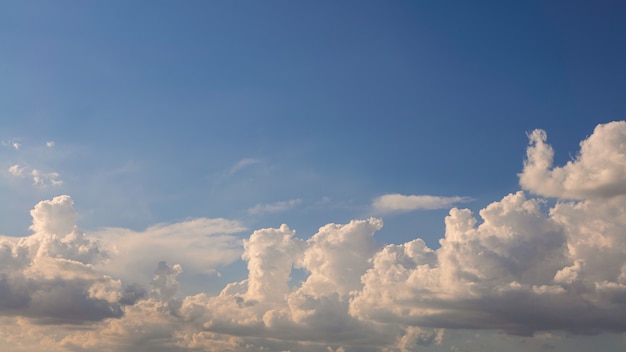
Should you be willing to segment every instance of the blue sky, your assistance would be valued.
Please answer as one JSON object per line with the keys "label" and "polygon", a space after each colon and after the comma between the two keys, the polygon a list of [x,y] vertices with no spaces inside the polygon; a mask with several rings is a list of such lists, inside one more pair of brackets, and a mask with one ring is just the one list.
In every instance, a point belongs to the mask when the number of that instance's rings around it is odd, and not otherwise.
{"label": "blue sky", "polygon": [[[519,186],[532,130],[546,130],[557,167],[578,159],[579,143],[594,134],[600,142],[620,127],[593,132],[596,126],[624,119],[626,82],[625,5],[618,1],[528,1],[517,3],[488,2],[346,1],[337,2],[229,1],[136,1],[130,2],[26,1],[0,3],[0,141],[0,193],[0,234],[19,238],[38,232],[31,227],[31,209],[41,201],[68,205],[53,197],[70,195],[78,215],[75,224],[89,236],[134,236],[150,243],[156,226],[174,237],[194,219],[224,218],[234,223],[211,223],[230,256],[186,270],[182,262],[181,293],[218,292],[228,283],[242,280],[253,273],[251,261],[238,260],[254,230],[286,224],[297,231],[295,239],[307,240],[326,224],[377,217],[385,223],[374,235],[377,248],[421,238],[436,251],[446,231],[444,220],[451,207],[470,208],[475,213],[519,189],[545,202],[542,212],[562,201],[597,202],[596,193],[571,186],[609,163],[563,169],[571,178],[542,179],[528,167],[528,182]],[[159,260],[175,263],[165,255],[144,265],[133,262],[143,274],[120,276],[124,286],[152,274]],[[587,153],[589,159],[622,140],[615,141]],[[306,279],[308,261],[294,275]],[[451,350],[444,338],[439,350]],[[107,274],[120,274],[113,263]]]}

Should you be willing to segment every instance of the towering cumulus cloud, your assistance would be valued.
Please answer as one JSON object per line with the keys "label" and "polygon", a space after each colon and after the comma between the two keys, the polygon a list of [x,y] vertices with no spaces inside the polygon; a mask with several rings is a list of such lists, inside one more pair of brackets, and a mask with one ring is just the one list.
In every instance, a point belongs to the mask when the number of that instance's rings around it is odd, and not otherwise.
{"label": "towering cumulus cloud", "polygon": [[[523,190],[503,197],[475,214],[466,209],[453,208],[445,219],[446,230],[438,248],[429,248],[422,239],[388,245],[377,244],[373,236],[383,225],[381,219],[354,220],[346,224],[327,224],[307,240],[300,238],[287,226],[256,230],[241,242],[231,234],[244,229],[237,221],[206,219],[171,225],[160,225],[140,233],[111,229],[94,236],[84,235],[75,225],[76,213],[68,195],[37,203],[33,211],[32,235],[24,238],[3,237],[0,241],[0,323],[0,341],[18,351],[196,351],[411,351],[444,343],[449,330],[499,331],[516,337],[558,331],[573,334],[626,333],[626,122],[616,122],[598,126],[590,137],[581,143],[580,155],[563,166],[553,166],[553,151],[543,130],[532,131],[520,183]],[[233,253],[247,263],[247,278],[226,285],[219,294],[184,295],[179,277],[186,270],[205,273],[233,261]],[[115,231],[140,237],[143,242],[163,243],[171,250],[128,260],[118,256],[128,236],[114,235]],[[191,248],[197,242],[208,252],[214,245],[228,253],[213,262],[192,251],[189,258],[175,253]],[[132,283],[133,271],[144,271],[150,266],[151,281]],[[120,273],[118,262],[130,263],[127,274]],[[130,245],[124,254],[146,253]],[[292,277],[295,268],[304,273],[298,283]],[[136,265],[141,257],[150,263]]]}

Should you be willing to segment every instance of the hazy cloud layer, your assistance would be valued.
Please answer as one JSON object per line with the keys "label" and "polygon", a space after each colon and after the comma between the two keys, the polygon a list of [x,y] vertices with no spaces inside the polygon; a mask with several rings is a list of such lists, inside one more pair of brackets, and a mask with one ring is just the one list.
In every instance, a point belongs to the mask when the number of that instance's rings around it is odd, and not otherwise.
{"label": "hazy cloud layer", "polygon": [[[554,341],[552,333],[590,334],[626,331],[626,197],[622,191],[626,124],[619,122],[599,126],[581,145],[580,156],[562,167],[552,166],[552,152],[542,131],[533,131],[520,184],[535,194],[559,198],[554,204],[521,192],[509,194],[474,214],[470,210],[453,208],[445,219],[446,230],[438,248],[428,248],[422,239],[391,245],[377,244],[373,235],[384,225],[380,219],[354,220],[346,224],[327,224],[305,241],[286,225],[254,231],[242,242],[232,235],[245,229],[239,222],[223,219],[194,219],[175,224],[157,225],[140,232],[114,228],[85,236],[76,226],[76,214],[70,196],[61,196],[38,203],[32,211],[32,235],[24,238],[0,237],[0,324],[0,342],[19,351],[193,351],[409,351],[444,343],[450,331],[462,329],[528,336],[539,333],[535,345],[548,349]],[[178,277],[187,270],[208,272],[241,256],[247,266],[247,278],[227,284],[219,294],[182,295]],[[301,282],[291,282],[294,268],[305,273]],[[136,284],[131,278],[144,276],[150,278]],[[415,207],[416,200],[408,196],[410,207]]]}

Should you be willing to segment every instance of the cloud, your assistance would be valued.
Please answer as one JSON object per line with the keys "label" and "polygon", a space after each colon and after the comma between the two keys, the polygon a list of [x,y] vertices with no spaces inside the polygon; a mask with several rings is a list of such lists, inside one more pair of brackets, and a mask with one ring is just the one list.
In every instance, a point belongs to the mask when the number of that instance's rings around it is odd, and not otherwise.
{"label": "cloud", "polygon": [[275,202],[276,203],[262,204],[258,204],[248,210],[248,213],[255,215],[265,213],[273,213],[282,212],[292,208],[302,203],[302,199],[291,199],[291,200]]}
{"label": "cloud", "polygon": [[89,234],[94,238],[98,239],[102,246],[109,249],[111,260],[104,265],[101,269],[109,274],[128,280],[137,281],[146,279],[152,269],[158,262],[163,261],[179,264],[189,273],[214,274],[217,267],[231,263],[239,258],[243,250],[241,239],[233,234],[245,231],[246,227],[237,221],[220,218],[196,218],[172,224],[158,224],[141,231],[137,231],[121,228],[106,228]]}
{"label": "cloud", "polygon": [[38,169],[31,169],[26,166],[20,166],[19,164],[15,164],[8,168],[8,173],[15,177],[24,177],[26,173],[30,174],[33,182],[33,186],[39,187],[56,186],[61,186],[63,183],[63,181],[59,179],[60,174],[56,172],[43,172]]}
{"label": "cloud", "polygon": [[37,169],[32,169],[31,173],[33,181],[33,185],[41,187],[52,186],[59,186],[63,184],[63,181],[59,179],[59,173],[55,172],[43,172]]}
{"label": "cloud", "polygon": [[[520,191],[506,195],[474,214],[468,209],[452,208],[445,220],[445,233],[438,248],[430,248],[419,238],[400,244],[378,244],[374,236],[384,225],[378,218],[323,225],[310,239],[299,238],[288,225],[256,230],[240,242],[233,234],[244,229],[236,220],[195,218],[174,224],[159,224],[140,232],[113,228],[90,234],[81,232],[76,225],[77,214],[68,195],[39,202],[32,211],[32,235],[21,238],[0,237],[0,308],[0,341],[32,351],[149,351],[261,351],[412,351],[429,345],[444,348],[446,338],[458,331],[506,332],[504,341],[519,341],[510,336],[544,336],[533,340],[536,346],[553,347],[559,345],[558,334],[583,335],[626,332],[626,195],[607,195],[598,189],[574,187],[572,182],[569,187],[553,188],[565,197],[554,202]],[[181,276],[190,271],[207,272],[240,256],[245,263],[247,274],[242,280],[229,282],[219,294],[200,293],[185,296]],[[581,146],[581,156],[561,171],[567,181],[574,172],[579,180],[596,180],[603,171],[581,166],[590,143],[595,144],[599,128]],[[591,182],[601,189],[613,183],[616,171],[607,171],[604,182]],[[536,142],[529,147],[530,164],[539,162]],[[137,283],[123,271],[144,273],[145,280]],[[617,165],[609,159],[598,165],[613,170]],[[294,268],[303,274],[301,281],[294,282]],[[607,155],[621,156],[607,148]]]}
{"label": "cloud", "polygon": [[10,174],[17,177],[23,177],[24,167],[22,167],[18,164],[17,164],[10,166],[8,170]]}
{"label": "cloud", "polygon": [[236,163],[236,164],[232,166],[229,172],[230,175],[234,174],[242,169],[252,165],[257,164],[261,162],[261,160],[252,158],[244,158]]}
{"label": "cloud", "polygon": [[535,130],[529,134],[529,145],[523,171],[519,176],[521,186],[525,189],[542,196],[574,199],[607,198],[626,194],[626,121],[618,121],[598,125],[587,139],[580,143],[580,152],[574,160],[567,162],[563,167],[552,167],[554,152],[551,146],[547,144],[547,133],[542,130]]}
{"label": "cloud", "polygon": [[45,144],[47,148],[53,148],[55,146],[55,142],[53,141],[47,141],[46,144]]}
{"label": "cloud", "polygon": [[0,238],[0,308],[0,316],[21,316],[30,318],[35,322],[48,324],[61,323],[76,323],[84,321],[98,321],[106,318],[122,316],[122,312],[116,291],[120,283],[110,277],[99,275],[92,266],[107,259],[107,253],[100,248],[97,242],[83,236],[73,223],[75,213],[71,199],[66,196],[61,196],[49,201],[42,201],[32,210],[33,222],[31,229],[35,233],[25,238],[16,238],[4,237]]}
{"label": "cloud", "polygon": [[2,140],[1,143],[3,146],[12,148],[17,151],[22,147],[22,144],[20,143],[19,142],[21,138],[12,138],[8,140]]}
{"label": "cloud", "polygon": [[404,212],[416,210],[422,210],[443,209],[452,207],[454,204],[471,201],[473,199],[466,197],[444,197],[425,195],[413,195],[391,194],[386,194],[373,200],[372,207],[378,213]]}

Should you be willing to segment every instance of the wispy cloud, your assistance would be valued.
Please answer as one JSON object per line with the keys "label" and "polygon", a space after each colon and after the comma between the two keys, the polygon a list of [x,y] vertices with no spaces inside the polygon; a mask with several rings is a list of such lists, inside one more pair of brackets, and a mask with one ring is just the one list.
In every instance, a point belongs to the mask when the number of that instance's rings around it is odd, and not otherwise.
{"label": "wispy cloud", "polygon": [[10,147],[16,150],[19,150],[23,144],[19,143],[20,138],[12,138],[10,139],[6,141],[3,140],[1,143],[3,146]]}
{"label": "wispy cloud", "polygon": [[51,148],[55,146],[55,142],[53,141],[48,141],[47,143],[46,141],[46,146],[47,148]]}
{"label": "wispy cloud", "polygon": [[33,180],[33,185],[41,187],[44,187],[48,185],[55,186],[59,186],[63,184],[63,181],[59,179],[60,174],[56,172],[43,172],[37,169],[32,169],[31,173]]}
{"label": "wispy cloud", "polygon": [[391,194],[386,194],[373,200],[372,207],[374,211],[380,213],[403,212],[418,210],[428,210],[449,208],[458,203],[468,202],[472,200],[471,198],[467,197],[453,196],[455,197],[444,197],[428,195],[413,195]]}
{"label": "wispy cloud", "polygon": [[24,167],[22,167],[18,164],[17,164],[10,166],[8,170],[11,175],[18,177],[22,177],[23,175]]}
{"label": "wispy cloud", "polygon": [[261,160],[253,158],[245,158],[235,163],[237,164],[233,165],[229,171],[229,175],[230,175],[234,174],[242,169],[252,165],[257,164],[261,162]]}
{"label": "wispy cloud", "polygon": [[248,210],[248,213],[255,215],[263,213],[275,213],[285,211],[294,207],[302,203],[302,199],[291,199],[291,200],[275,202],[275,203],[262,204],[258,204]]}
{"label": "wispy cloud", "polygon": [[30,169],[30,168],[26,166],[22,166],[18,164],[15,164],[8,168],[8,173],[15,177],[23,178],[28,174],[32,177],[33,185],[37,187],[58,186],[62,185],[63,181],[59,179],[60,175],[58,172],[44,172],[38,169],[34,168]]}

